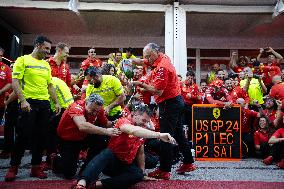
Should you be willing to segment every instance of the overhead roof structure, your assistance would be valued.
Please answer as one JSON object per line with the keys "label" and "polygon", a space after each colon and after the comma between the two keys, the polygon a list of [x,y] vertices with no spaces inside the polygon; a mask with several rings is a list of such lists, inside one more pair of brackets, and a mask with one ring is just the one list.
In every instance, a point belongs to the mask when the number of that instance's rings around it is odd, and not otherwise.
{"label": "overhead roof structure", "polygon": [[55,44],[60,41],[64,41],[74,47],[85,47],[94,46],[102,48],[113,48],[126,47],[143,48],[146,43],[151,42],[155,42],[165,48],[166,53],[171,57],[175,65],[181,67],[177,70],[182,70],[186,66],[187,58],[187,48],[198,49],[256,49],[260,47],[272,46],[277,49],[284,49],[284,15],[282,14],[274,18],[272,16],[277,0],[178,0],[80,0],[77,7],[79,14],[68,9],[69,0],[2,0],[0,3],[0,23],[4,23],[20,33],[23,46],[31,46],[36,35],[41,34],[47,35]]}
{"label": "overhead roof structure", "polygon": [[[0,18],[18,30],[23,36],[24,44],[29,44],[37,33],[41,33],[51,36],[57,41],[63,37],[72,45],[83,46],[92,44],[94,40],[98,46],[111,47],[126,46],[143,47],[146,41],[156,41],[161,44],[164,44],[165,28],[165,11],[174,1],[150,0],[79,0],[79,4],[80,16],[67,9],[68,0],[2,0],[0,3]],[[196,48],[226,48],[230,47],[239,48],[253,48],[260,46],[264,43],[270,43],[277,47],[283,47],[284,40],[284,14],[272,19],[272,15],[276,0],[180,0],[179,5],[186,10],[186,31],[187,47]],[[242,43],[247,40],[249,40],[247,44]],[[223,40],[227,40],[225,45]]]}

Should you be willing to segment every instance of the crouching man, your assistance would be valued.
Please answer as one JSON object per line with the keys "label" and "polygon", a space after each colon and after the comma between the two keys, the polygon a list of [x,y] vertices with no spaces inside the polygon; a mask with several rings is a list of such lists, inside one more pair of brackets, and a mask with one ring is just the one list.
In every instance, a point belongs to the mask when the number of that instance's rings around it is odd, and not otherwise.
{"label": "crouching man", "polygon": [[[174,138],[168,133],[162,133],[151,131],[147,129],[151,114],[149,108],[143,104],[139,104],[131,108],[131,116],[120,118],[116,123],[115,127],[120,129],[122,133],[118,136],[111,137],[108,148],[104,150],[98,155],[91,160],[83,172],[76,185],[71,188],[77,189],[83,189],[87,187],[94,188],[126,188],[134,184],[143,180],[145,165],[143,149],[144,138],[157,138],[165,142],[171,143],[175,143]],[[111,177],[97,181],[98,177],[101,172]],[[137,162],[133,160],[136,158]]]}
{"label": "crouching man", "polygon": [[[121,132],[116,128],[105,128],[97,126],[98,125],[108,127],[110,123],[107,119],[104,113],[103,105],[103,101],[102,97],[96,94],[92,94],[85,100],[80,100],[75,102],[68,107],[63,114],[57,129],[57,133],[61,141],[60,146],[60,156],[52,157],[53,170],[54,172],[63,174],[65,178],[70,179],[76,174],[77,168],[77,162],[79,153],[82,149],[88,145],[86,139],[88,134],[92,134],[112,136],[118,136]],[[95,125],[91,123],[97,123]]]}

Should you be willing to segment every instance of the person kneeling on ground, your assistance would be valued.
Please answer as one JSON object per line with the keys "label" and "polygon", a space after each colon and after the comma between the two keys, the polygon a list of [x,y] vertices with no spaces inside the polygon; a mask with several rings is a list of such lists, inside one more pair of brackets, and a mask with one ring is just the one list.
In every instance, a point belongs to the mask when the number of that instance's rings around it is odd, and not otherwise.
{"label": "person kneeling on ground", "polygon": [[[96,125],[102,125],[108,127],[109,123],[104,113],[103,104],[103,100],[101,96],[97,94],[92,94],[85,100],[80,100],[75,102],[68,107],[63,114],[57,129],[57,133],[60,139],[60,156],[56,156],[52,158],[52,166],[53,172],[58,173],[62,173],[66,179],[71,179],[76,174],[78,157],[80,152],[86,145],[90,145],[86,139],[89,134],[94,135],[94,134],[99,135],[116,136],[121,133],[119,129],[113,128],[103,128]],[[95,125],[91,123],[97,123]]]}
{"label": "person kneeling on ground", "polygon": [[[151,114],[150,110],[145,104],[139,104],[132,108],[131,116],[125,116],[119,119],[114,127],[121,129],[122,133],[121,135],[112,137],[107,148],[91,160],[83,172],[76,185],[72,186],[73,189],[83,189],[87,187],[102,188],[126,188],[138,182],[143,180],[145,165],[143,148],[144,138],[157,138],[165,142],[171,143],[175,143],[174,138],[168,133],[163,133],[147,130],[147,125],[150,120]],[[112,177],[96,181],[98,178],[101,172]],[[134,160],[136,156],[137,164]]]}

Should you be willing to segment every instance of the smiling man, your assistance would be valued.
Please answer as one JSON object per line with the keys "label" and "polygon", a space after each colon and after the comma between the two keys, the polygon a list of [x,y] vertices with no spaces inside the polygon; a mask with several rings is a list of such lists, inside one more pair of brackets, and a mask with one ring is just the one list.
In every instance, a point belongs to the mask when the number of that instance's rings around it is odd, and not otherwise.
{"label": "smiling man", "polygon": [[14,64],[12,76],[12,86],[14,91],[18,97],[20,104],[19,123],[16,129],[17,134],[16,137],[15,146],[11,156],[10,169],[9,169],[5,178],[6,181],[13,181],[18,171],[18,167],[24,154],[25,149],[30,141],[31,143],[32,158],[31,162],[32,166],[30,176],[42,179],[47,178],[47,175],[41,169],[40,164],[42,160],[42,156],[46,139],[50,113],[50,107],[49,96],[55,101],[56,113],[60,113],[61,109],[56,96],[54,87],[51,82],[51,69],[48,63],[44,60],[46,55],[50,53],[51,46],[51,42],[46,36],[38,36],[35,41],[34,49],[31,54],[19,57]]}
{"label": "smiling man", "polygon": [[53,77],[56,77],[62,80],[70,87],[71,87],[71,76],[69,66],[66,62],[67,59],[69,55],[69,48],[67,44],[60,42],[56,45],[56,52],[54,56],[49,58],[47,61],[48,62],[49,62],[51,69],[51,73]]}

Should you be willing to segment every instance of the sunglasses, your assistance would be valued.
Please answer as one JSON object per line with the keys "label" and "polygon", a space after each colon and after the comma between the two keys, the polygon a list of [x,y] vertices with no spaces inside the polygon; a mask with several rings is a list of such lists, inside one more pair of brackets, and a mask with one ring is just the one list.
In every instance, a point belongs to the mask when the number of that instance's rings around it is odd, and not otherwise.
{"label": "sunglasses", "polygon": [[89,51],[88,53],[96,54],[96,52],[94,51]]}

